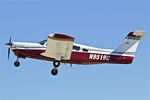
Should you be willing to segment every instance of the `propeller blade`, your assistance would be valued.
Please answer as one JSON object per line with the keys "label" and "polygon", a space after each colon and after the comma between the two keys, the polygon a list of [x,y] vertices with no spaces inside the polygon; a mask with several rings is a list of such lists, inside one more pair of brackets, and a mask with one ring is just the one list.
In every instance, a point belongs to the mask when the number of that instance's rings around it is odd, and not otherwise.
{"label": "propeller blade", "polygon": [[10,51],[11,46],[12,48],[11,38],[10,36],[9,42],[4,45],[7,45],[8,47],[8,59],[9,61]]}
{"label": "propeller blade", "polygon": [[9,43],[4,44],[7,45],[9,45]]}
{"label": "propeller blade", "polygon": [[10,52],[10,48],[8,48],[8,59],[9,61]]}
{"label": "propeller blade", "polygon": [[12,46],[12,43],[7,43],[4,45]]}
{"label": "propeller blade", "polygon": [[10,44],[11,42],[11,36],[9,42]]}
{"label": "propeller blade", "polygon": [[10,47],[8,48],[12,47],[11,38],[10,36],[9,42],[4,45],[6,45]]}

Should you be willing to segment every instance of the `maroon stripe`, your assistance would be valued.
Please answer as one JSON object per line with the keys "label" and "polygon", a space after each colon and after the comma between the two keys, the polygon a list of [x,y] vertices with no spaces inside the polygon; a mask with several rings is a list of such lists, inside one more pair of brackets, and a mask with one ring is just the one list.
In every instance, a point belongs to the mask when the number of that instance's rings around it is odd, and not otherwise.
{"label": "maroon stripe", "polygon": [[[73,63],[78,64],[92,64],[109,63],[124,64],[131,64],[134,58],[135,57],[125,56],[114,55],[102,54],[96,53],[82,52],[78,52],[72,51],[71,57],[70,60],[62,60],[62,62],[70,63],[75,64]],[[41,55],[40,54],[46,51],[44,50],[24,50],[14,49],[13,51],[15,55],[23,58],[29,57],[30,58],[40,59],[50,61],[54,61],[54,59],[53,58],[49,58]],[[94,55],[102,56],[102,57],[106,56],[109,57],[109,60],[105,60],[98,58],[100,59],[89,59],[89,58],[91,54]]]}
{"label": "maroon stripe", "polygon": [[69,41],[74,41],[74,38],[70,36],[62,34],[55,33],[54,36],[48,36],[48,38],[57,40],[60,39],[58,40]]}
{"label": "maroon stripe", "polygon": [[130,36],[136,36],[132,34],[134,34],[134,32],[131,32],[127,35]]}
{"label": "maroon stripe", "polygon": [[[111,63],[124,64],[128,64],[132,63],[132,62],[134,58],[135,57],[125,56],[114,55],[102,54],[91,53],[79,52],[72,52],[71,56],[70,61],[74,62],[87,63],[87,64],[90,63]],[[93,59],[89,59],[90,54],[93,54],[106,56],[110,56],[110,58],[107,62],[107,60],[103,60],[97,59],[99,60]]]}

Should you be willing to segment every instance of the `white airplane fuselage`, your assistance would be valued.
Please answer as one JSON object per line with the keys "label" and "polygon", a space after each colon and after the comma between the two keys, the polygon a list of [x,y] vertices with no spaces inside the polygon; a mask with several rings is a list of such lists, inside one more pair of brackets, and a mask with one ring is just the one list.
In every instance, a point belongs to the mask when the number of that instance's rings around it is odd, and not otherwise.
{"label": "white airplane fuselage", "polygon": [[[94,64],[111,63],[124,64],[128,64],[132,63],[134,56],[135,55],[129,54],[119,54],[114,52],[114,50],[108,49],[101,49],[89,46],[78,44],[74,43],[71,55],[70,60],[63,60],[62,58],[62,63],[79,64]],[[44,44],[36,43],[18,42],[12,42],[12,50],[17,57],[22,58],[31,58],[45,60],[49,61],[53,61],[56,59],[52,58],[49,58],[41,55],[41,53],[45,52],[46,48],[46,41]]]}

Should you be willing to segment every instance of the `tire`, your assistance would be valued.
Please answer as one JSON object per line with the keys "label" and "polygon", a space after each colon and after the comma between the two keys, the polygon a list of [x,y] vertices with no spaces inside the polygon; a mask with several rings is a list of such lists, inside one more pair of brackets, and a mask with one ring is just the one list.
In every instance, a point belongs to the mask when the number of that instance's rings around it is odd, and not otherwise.
{"label": "tire", "polygon": [[20,62],[16,61],[15,60],[14,65],[15,67],[19,67],[20,66]]}
{"label": "tire", "polygon": [[54,67],[59,67],[60,65],[60,61],[55,60],[53,63]]}
{"label": "tire", "polygon": [[51,74],[54,76],[58,74],[58,70],[54,68],[51,70]]}

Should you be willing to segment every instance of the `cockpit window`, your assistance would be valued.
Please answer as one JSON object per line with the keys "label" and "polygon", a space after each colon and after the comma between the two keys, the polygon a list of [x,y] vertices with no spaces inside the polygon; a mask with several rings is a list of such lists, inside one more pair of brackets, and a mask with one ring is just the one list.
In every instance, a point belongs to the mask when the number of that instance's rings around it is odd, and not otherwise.
{"label": "cockpit window", "polygon": [[79,46],[78,46],[73,46],[73,50],[78,50],[79,52],[80,48]]}
{"label": "cockpit window", "polygon": [[88,49],[83,48],[83,51],[88,52]]}
{"label": "cockpit window", "polygon": [[43,40],[43,41],[38,42],[42,45],[44,45],[47,40]]}

